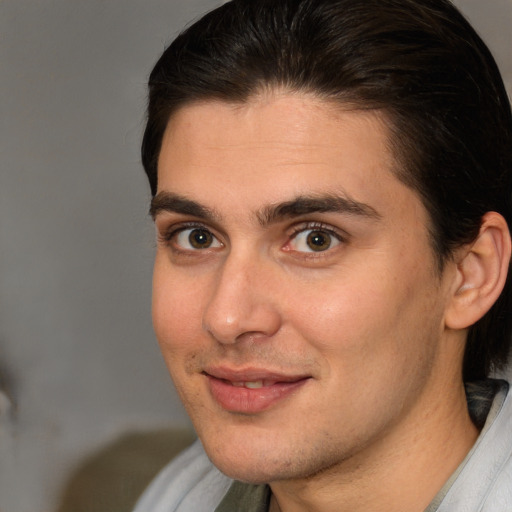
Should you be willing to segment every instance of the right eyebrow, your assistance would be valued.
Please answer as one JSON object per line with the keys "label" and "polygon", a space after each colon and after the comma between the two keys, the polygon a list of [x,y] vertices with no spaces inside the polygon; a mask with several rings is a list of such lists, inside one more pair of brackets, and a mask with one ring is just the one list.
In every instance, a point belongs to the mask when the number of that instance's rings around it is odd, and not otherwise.
{"label": "right eyebrow", "polygon": [[193,216],[196,217],[207,220],[213,220],[218,219],[219,216],[212,210],[196,202],[176,194],[168,192],[160,192],[154,196],[151,202],[149,213],[154,220],[159,213],[164,212],[169,212]]}
{"label": "right eyebrow", "polygon": [[364,218],[376,220],[381,219],[381,215],[370,205],[357,201],[347,195],[330,194],[325,194],[306,196],[299,196],[289,201],[268,206],[259,211],[257,215],[261,225],[267,225],[281,220],[285,218],[291,218],[314,213],[326,213],[330,212],[347,214]]}

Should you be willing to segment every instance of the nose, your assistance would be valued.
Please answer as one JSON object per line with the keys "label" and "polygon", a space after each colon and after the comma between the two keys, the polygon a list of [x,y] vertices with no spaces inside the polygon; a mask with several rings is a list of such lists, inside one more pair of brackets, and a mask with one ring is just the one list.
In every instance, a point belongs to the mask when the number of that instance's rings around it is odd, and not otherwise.
{"label": "nose", "polygon": [[281,323],[281,316],[272,291],[272,271],[262,263],[248,257],[244,258],[228,256],[218,273],[210,299],[205,308],[203,315],[203,327],[214,339],[223,344],[233,344],[239,342],[243,339],[263,339],[271,337],[279,330]]}

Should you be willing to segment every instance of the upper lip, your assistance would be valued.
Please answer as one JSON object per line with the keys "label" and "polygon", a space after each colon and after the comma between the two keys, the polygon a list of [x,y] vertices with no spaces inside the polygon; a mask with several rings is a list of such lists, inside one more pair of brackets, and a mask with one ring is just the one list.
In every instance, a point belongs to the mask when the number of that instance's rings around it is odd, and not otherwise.
{"label": "upper lip", "polygon": [[270,370],[259,368],[244,368],[238,369],[219,366],[205,368],[203,373],[215,378],[232,382],[253,382],[257,381],[290,382],[294,382],[308,378],[311,375],[295,373],[291,374],[278,371]]}

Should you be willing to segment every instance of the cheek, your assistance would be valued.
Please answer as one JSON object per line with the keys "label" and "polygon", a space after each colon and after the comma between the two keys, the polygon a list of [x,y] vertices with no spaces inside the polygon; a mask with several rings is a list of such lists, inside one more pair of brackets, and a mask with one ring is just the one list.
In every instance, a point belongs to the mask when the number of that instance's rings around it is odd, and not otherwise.
{"label": "cheek", "polygon": [[193,346],[198,341],[202,323],[202,299],[198,288],[192,285],[190,280],[186,280],[159,264],[157,259],[154,270],[153,283],[153,294],[152,313],[154,330],[162,351],[165,357],[172,353],[177,353]]}
{"label": "cheek", "polygon": [[314,294],[298,289],[295,294],[299,299],[290,304],[287,314],[292,318],[295,328],[308,343],[315,348],[334,372],[334,366],[341,366],[340,375],[352,376],[364,368],[366,373],[385,372],[402,361],[406,366],[408,358],[421,357],[418,351],[418,331],[427,336],[427,329],[431,334],[437,323],[429,295],[426,291],[429,287],[426,279],[422,281],[421,274],[416,273],[414,279],[405,276],[401,279],[393,279],[394,273],[381,271],[372,273],[370,267],[340,279],[324,281]]}
{"label": "cheek", "polygon": [[365,283],[349,279],[327,279],[320,283],[316,283],[315,292],[298,289],[294,295],[299,298],[288,307],[288,316],[295,318],[294,323],[304,336],[324,348],[339,349],[360,347],[366,338],[370,335],[376,324],[382,324],[393,321],[389,317],[392,310],[388,310],[389,298],[382,300],[383,290],[372,287]]}

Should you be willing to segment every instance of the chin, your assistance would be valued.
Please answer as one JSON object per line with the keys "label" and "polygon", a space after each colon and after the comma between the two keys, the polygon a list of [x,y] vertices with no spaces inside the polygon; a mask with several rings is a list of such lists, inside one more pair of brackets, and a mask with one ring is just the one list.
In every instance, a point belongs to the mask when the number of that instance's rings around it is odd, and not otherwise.
{"label": "chin", "polygon": [[224,468],[215,464],[218,469],[225,475],[235,480],[249,484],[258,485],[271,483],[269,482],[276,480],[274,478],[266,472],[262,472],[253,468],[234,468],[228,465]]}
{"label": "chin", "polygon": [[286,449],[276,450],[270,445],[263,447],[250,447],[245,443],[234,443],[226,449],[217,443],[213,443],[213,447],[203,442],[206,452],[212,463],[225,475],[236,480],[252,484],[260,484],[296,478],[298,476],[294,468],[301,467],[301,463],[291,459]]}
{"label": "chin", "polygon": [[207,443],[203,443],[206,452],[211,461],[222,473],[231,478],[247,483],[256,484],[267,483],[269,480],[268,466],[261,461],[259,457],[254,457],[245,449],[234,445],[227,450],[218,445],[211,449]]}

